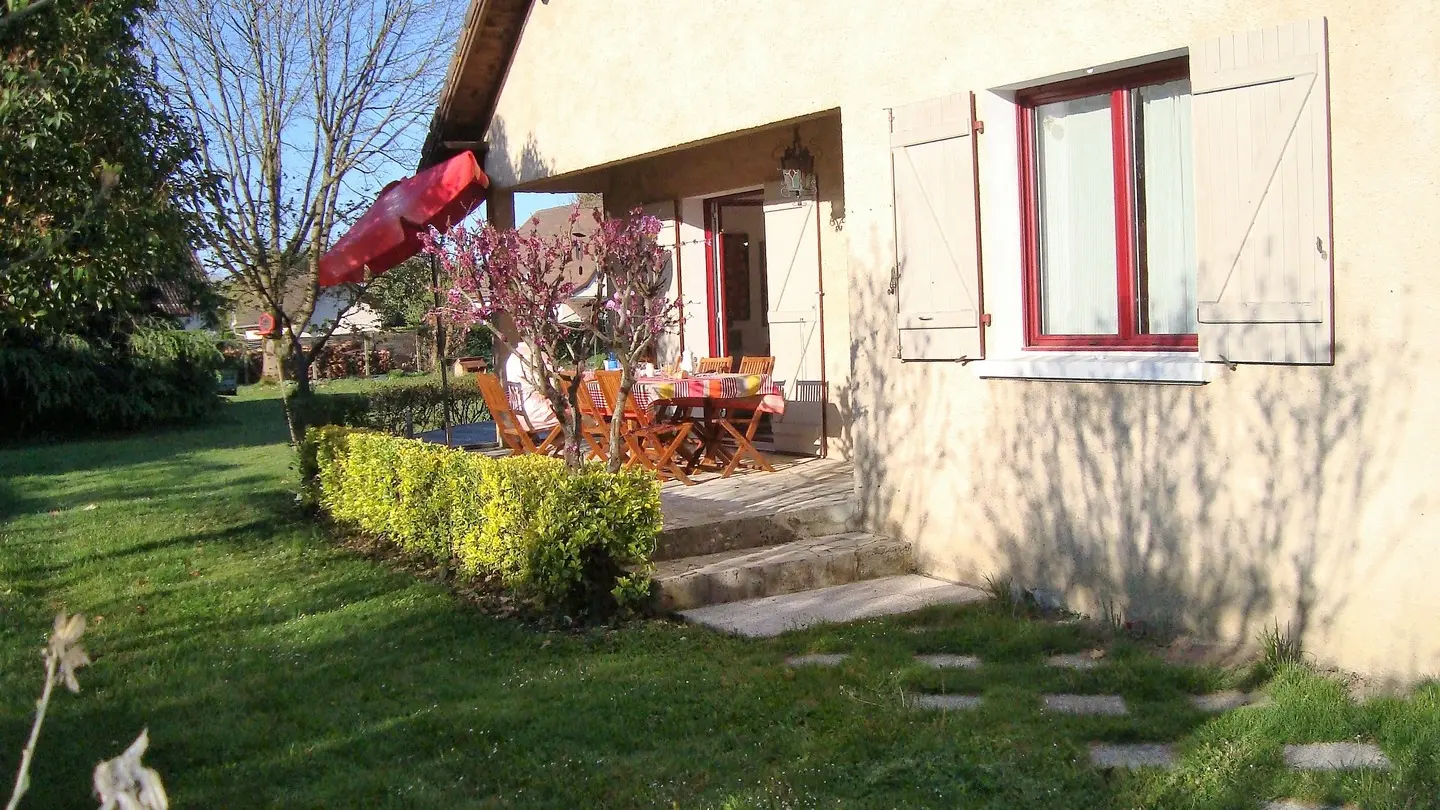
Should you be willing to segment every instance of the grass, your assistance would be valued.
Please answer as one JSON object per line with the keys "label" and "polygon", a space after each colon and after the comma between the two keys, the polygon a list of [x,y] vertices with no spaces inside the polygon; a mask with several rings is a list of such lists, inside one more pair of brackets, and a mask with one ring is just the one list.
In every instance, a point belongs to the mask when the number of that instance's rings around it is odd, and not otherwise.
{"label": "grass", "polygon": [[[150,727],[150,763],[164,775],[176,807],[576,807],[669,807],[1249,808],[1274,796],[1353,803],[1370,810],[1434,807],[1440,792],[1440,688],[1426,686],[1410,698],[1353,703],[1342,685],[1301,667],[1283,666],[1266,687],[1274,703],[1212,719],[1191,709],[1185,696],[1240,683],[1242,672],[1165,665],[1135,642],[1109,642],[1103,667],[1079,673],[1046,668],[1045,655],[1089,650],[1104,640],[1086,627],[1018,619],[1007,606],[952,608],[751,642],[662,621],[577,633],[546,633],[479,613],[439,586],[394,572],[337,547],[293,507],[291,459],[275,389],[245,389],[213,426],[122,439],[0,450],[0,774],[12,774],[40,680],[39,647],[55,610],[82,611],[93,618],[85,643],[97,661],[81,672],[82,694],[58,696],[41,742],[30,808],[90,807],[89,770]],[[1376,740],[1396,764],[1392,772],[1303,777],[1284,772],[1279,756],[1284,743],[1343,739]],[[1183,761],[1173,772],[1103,775],[1086,765],[1086,744],[1095,741],[1180,740]],[[1133,713],[1125,718],[1057,718],[1038,709],[1042,691],[1122,694]],[[930,714],[906,709],[917,691],[983,693],[987,702],[974,713]],[[981,670],[930,670],[913,663],[915,652],[979,654]],[[782,663],[787,654],[851,652],[840,668],[789,670]]]}

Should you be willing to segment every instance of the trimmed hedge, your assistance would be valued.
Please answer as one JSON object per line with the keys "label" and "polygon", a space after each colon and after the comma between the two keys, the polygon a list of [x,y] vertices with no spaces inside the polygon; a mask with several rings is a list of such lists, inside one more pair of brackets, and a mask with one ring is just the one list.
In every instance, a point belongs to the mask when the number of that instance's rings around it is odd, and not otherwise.
{"label": "trimmed hedge", "polygon": [[141,329],[113,345],[94,343],[71,336],[48,342],[35,336],[31,341],[0,346],[0,413],[7,415],[0,423],[0,437],[24,438],[40,434],[67,435],[132,430],[155,425],[192,421],[208,416],[219,406],[216,373],[223,361],[212,336],[175,329]]}
{"label": "trimmed hedge", "polygon": [[[407,431],[422,432],[441,428],[444,397],[439,383],[431,378],[416,382],[386,382],[365,393],[331,393],[316,391],[306,396],[291,396],[290,407],[302,426],[309,427],[340,425],[371,428],[396,435],[406,435]],[[472,380],[454,380],[450,386],[450,410],[452,425],[484,421],[490,417],[477,386]]]}
{"label": "trimmed hedge", "polygon": [[632,470],[613,474],[596,465],[572,472],[558,459],[536,456],[494,458],[371,431],[332,427],[309,430],[300,454],[308,497],[341,523],[440,561],[453,561],[470,576],[493,575],[541,609],[575,617],[596,617],[640,608],[649,600],[653,553],[661,522],[658,480],[646,471]]}

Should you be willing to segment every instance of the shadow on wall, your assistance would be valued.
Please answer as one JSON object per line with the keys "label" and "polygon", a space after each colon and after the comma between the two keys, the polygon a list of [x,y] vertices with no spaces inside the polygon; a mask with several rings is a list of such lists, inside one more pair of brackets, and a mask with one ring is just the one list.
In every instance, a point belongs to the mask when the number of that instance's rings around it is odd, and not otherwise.
{"label": "shadow on wall", "polygon": [[[1074,607],[1093,613],[1108,607],[1131,619],[1158,621],[1241,648],[1275,620],[1308,644],[1321,644],[1357,592],[1373,590],[1372,578],[1401,542],[1401,522],[1378,514],[1371,501],[1390,483],[1409,412],[1407,377],[1416,353],[1403,342],[1340,345],[1335,367],[1242,366],[1206,386],[983,380],[958,365],[898,362],[892,300],[882,283],[853,278],[852,301],[880,302],[855,314],[851,352],[858,387],[842,393],[841,408],[856,422],[856,464],[864,512],[873,527],[920,542],[916,555],[929,570],[954,572],[972,581],[995,575],[1061,592]],[[1382,507],[1414,514],[1427,504],[1414,502]]]}
{"label": "shadow on wall", "polygon": [[524,182],[549,175],[554,163],[544,157],[532,133],[527,136],[523,144],[517,147],[511,141],[504,118],[497,115],[492,121],[487,137],[488,148],[485,157],[483,169],[497,187],[509,189]]}

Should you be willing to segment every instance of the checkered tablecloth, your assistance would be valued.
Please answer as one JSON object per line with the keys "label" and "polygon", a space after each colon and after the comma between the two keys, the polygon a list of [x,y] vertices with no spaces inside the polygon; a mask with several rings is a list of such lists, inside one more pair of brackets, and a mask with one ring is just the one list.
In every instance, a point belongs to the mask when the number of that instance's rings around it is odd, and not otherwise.
{"label": "checkered tablecloth", "polygon": [[[784,410],[783,387],[767,375],[723,374],[704,374],[684,378],[656,377],[641,377],[636,379],[632,392],[632,398],[637,406],[649,410],[658,404],[678,400],[694,401],[711,400],[723,405],[725,401],[759,398],[758,411],[767,413],[782,414]],[[605,404],[598,385],[592,379],[586,387],[597,410],[605,411]]]}

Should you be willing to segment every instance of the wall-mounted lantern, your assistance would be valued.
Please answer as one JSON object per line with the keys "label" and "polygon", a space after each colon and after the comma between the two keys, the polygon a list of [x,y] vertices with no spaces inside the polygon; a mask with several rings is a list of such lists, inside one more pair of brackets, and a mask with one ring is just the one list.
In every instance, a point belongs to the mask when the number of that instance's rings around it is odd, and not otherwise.
{"label": "wall-mounted lantern", "polygon": [[784,152],[780,160],[782,184],[782,192],[785,196],[798,199],[814,193],[816,185],[814,170],[814,158],[810,151],[801,143],[798,126],[795,128],[793,142]]}

